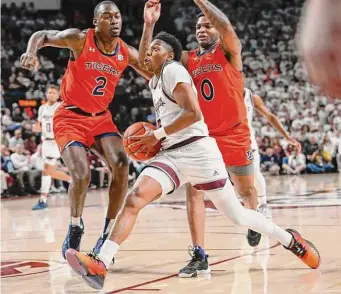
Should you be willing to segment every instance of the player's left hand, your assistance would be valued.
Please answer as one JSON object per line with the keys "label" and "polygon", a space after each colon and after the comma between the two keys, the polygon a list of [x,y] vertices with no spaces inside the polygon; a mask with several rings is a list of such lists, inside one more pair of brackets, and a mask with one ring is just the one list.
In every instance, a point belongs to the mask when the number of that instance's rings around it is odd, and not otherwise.
{"label": "player's left hand", "polygon": [[288,143],[296,147],[297,149],[297,153],[300,153],[301,152],[302,148],[301,144],[296,140],[293,138],[288,138],[287,141]]}
{"label": "player's left hand", "polygon": [[129,139],[136,140],[138,140],[128,146],[131,147],[138,145],[142,145],[146,147],[146,148],[155,146],[159,141],[155,136],[153,130],[152,130],[148,128],[143,136],[130,136]]}
{"label": "player's left hand", "polygon": [[150,1],[146,2],[144,10],[144,19],[145,23],[150,24],[155,24],[158,20],[160,16],[161,10],[161,5],[160,0],[148,0]]}

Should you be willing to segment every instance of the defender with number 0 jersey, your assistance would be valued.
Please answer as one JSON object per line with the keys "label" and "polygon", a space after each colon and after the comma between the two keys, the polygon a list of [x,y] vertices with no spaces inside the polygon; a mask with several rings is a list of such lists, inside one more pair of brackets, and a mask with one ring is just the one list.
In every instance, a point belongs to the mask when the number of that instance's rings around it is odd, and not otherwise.
{"label": "defender with number 0 jersey", "polygon": [[[54,127],[55,137],[61,151],[70,143],[76,141],[81,143],[90,148],[98,135],[109,133],[118,133],[118,129],[114,124],[110,113],[108,107],[114,96],[116,86],[123,72],[128,65],[128,45],[123,41],[119,37],[116,48],[112,54],[108,54],[101,52],[96,43],[94,29],[88,29],[84,46],[80,56],[75,60],[71,57],[61,85],[61,98],[63,101],[62,105],[57,111],[54,118]],[[71,110],[77,109],[93,115],[86,117]]]}
{"label": "defender with number 0 jersey", "polygon": [[187,68],[198,90],[198,94],[200,105],[202,111],[211,136],[215,138],[222,153],[226,166],[244,166],[252,163],[252,157],[250,136],[250,132],[247,121],[246,110],[243,95],[243,74],[232,66],[222,49],[219,41],[208,50],[200,54],[199,49],[194,50],[189,53]]}

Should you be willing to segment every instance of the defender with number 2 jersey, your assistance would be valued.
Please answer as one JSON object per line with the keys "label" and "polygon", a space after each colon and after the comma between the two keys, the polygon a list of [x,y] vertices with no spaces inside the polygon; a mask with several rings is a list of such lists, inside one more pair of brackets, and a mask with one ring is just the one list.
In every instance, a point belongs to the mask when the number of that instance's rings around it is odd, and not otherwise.
{"label": "defender with number 2 jersey", "polygon": [[108,54],[101,52],[96,43],[95,29],[88,29],[86,33],[86,40],[82,51],[79,57],[75,60],[71,58],[61,84],[61,98],[63,102],[60,108],[58,109],[54,118],[54,127],[55,137],[60,150],[63,151],[67,145],[75,142],[79,142],[90,149],[97,138],[108,133],[120,133],[113,122],[108,107],[114,96],[116,86],[124,70],[127,68],[129,59],[128,54],[128,45],[118,37],[116,48],[112,54]]}
{"label": "defender with number 2 jersey", "polygon": [[75,60],[70,59],[68,66],[63,78],[61,86],[61,97],[66,105],[74,105],[89,113],[97,113],[107,109],[114,96],[115,88],[123,72],[128,65],[128,45],[122,40],[118,38],[117,46],[113,54],[107,54],[101,53],[96,44],[95,39],[95,33],[94,29],[88,29],[86,39],[83,50],[80,56]]}
{"label": "defender with number 2 jersey", "polygon": [[222,153],[226,166],[244,166],[250,164],[253,158],[251,150],[250,131],[248,126],[246,109],[243,94],[243,74],[232,66],[222,49],[219,40],[217,43],[201,55],[199,49],[194,50],[189,53],[187,68],[193,80],[198,91],[198,95],[201,109],[203,113],[205,121],[208,126],[210,136],[215,138]]}

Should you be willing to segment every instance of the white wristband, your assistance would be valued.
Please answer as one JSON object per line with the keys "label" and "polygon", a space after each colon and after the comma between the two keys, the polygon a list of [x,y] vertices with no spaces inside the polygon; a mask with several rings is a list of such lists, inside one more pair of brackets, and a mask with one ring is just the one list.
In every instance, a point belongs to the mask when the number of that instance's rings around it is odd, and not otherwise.
{"label": "white wristband", "polygon": [[154,131],[154,136],[159,140],[160,140],[166,137],[167,135],[164,128],[162,127]]}

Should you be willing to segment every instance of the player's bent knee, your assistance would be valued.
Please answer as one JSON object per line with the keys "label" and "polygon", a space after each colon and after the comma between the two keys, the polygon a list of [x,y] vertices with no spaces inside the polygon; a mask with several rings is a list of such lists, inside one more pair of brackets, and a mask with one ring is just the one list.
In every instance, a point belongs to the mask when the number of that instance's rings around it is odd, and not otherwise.
{"label": "player's bent knee", "polygon": [[238,188],[238,192],[239,192],[241,196],[246,197],[252,197],[254,192],[254,186],[252,185],[246,185]]}
{"label": "player's bent knee", "polygon": [[70,174],[72,179],[72,183],[78,185],[76,184],[83,185],[88,185],[90,181],[90,171],[87,169],[73,169],[75,170],[70,170]]}
{"label": "player's bent knee", "polygon": [[128,168],[129,165],[128,158],[125,152],[123,151],[119,151],[115,154],[115,158],[109,163],[111,168],[113,172],[118,169],[124,169]]}
{"label": "player's bent knee", "polygon": [[146,202],[143,198],[143,195],[139,195],[137,192],[137,190],[133,188],[133,190],[132,191],[128,193],[125,204],[124,209],[128,209],[130,212],[138,214],[137,213],[147,204]]}

